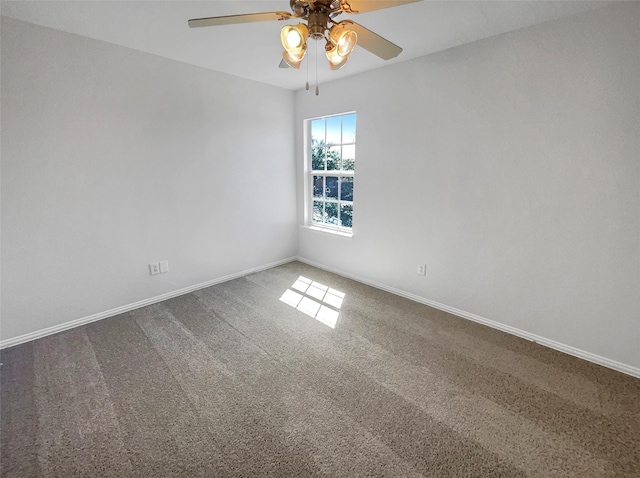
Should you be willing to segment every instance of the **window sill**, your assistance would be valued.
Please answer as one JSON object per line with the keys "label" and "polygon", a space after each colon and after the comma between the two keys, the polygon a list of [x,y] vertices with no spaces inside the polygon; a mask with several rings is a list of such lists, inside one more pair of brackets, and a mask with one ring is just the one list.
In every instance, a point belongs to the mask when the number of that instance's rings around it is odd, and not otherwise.
{"label": "window sill", "polygon": [[313,225],[304,225],[300,227],[313,231],[328,234],[340,237],[350,238],[353,236],[353,232],[342,231],[340,230]]}

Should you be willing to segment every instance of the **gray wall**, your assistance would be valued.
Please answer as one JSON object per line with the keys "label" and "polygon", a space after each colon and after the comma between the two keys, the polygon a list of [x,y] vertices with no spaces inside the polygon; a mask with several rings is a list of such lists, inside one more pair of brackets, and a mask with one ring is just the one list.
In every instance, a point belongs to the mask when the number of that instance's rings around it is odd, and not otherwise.
{"label": "gray wall", "polygon": [[[535,26],[321,86],[320,99],[305,91],[297,92],[298,156],[303,154],[301,122],[306,118],[355,110],[358,116],[354,219],[354,236],[350,239],[299,228],[299,255],[340,271],[429,300],[632,367],[640,367],[640,8],[637,2],[609,7]],[[416,275],[417,263],[427,263],[427,277]],[[298,196],[302,201],[303,181],[299,171]]]}
{"label": "gray wall", "polygon": [[[295,182],[294,152],[291,133],[294,123],[294,93],[83,37],[2,18],[1,85],[2,133],[2,339],[5,340],[283,259],[296,255]],[[165,259],[170,261],[170,273],[150,277],[147,263]]]}
{"label": "gray wall", "polygon": [[[320,98],[305,91],[294,93],[77,36],[2,18],[2,308],[2,340],[8,339],[297,255],[337,270],[629,366],[640,367],[640,185],[640,4],[629,2],[514,32],[322,86]],[[294,211],[302,196],[301,162],[303,118],[354,110],[358,112],[358,155],[354,238],[347,239],[300,228],[303,210]],[[171,273],[149,277],[148,262],[169,259]],[[415,274],[418,262],[429,266],[426,278]]]}

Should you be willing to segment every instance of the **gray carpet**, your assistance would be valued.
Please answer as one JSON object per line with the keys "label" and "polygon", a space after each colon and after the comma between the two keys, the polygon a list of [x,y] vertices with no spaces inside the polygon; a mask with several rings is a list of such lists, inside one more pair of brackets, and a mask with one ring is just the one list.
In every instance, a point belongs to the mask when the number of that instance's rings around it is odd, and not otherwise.
{"label": "gray carpet", "polygon": [[300,263],[295,262],[2,351],[1,427],[1,477],[321,476],[542,477],[640,476],[640,380],[624,375]]}

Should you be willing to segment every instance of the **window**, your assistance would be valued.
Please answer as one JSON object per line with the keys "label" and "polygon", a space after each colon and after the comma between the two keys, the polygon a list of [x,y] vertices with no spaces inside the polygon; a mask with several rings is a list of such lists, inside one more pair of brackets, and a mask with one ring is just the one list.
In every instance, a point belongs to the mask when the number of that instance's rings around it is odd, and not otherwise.
{"label": "window", "polygon": [[340,115],[318,118],[307,121],[307,144],[308,170],[310,186],[307,193],[308,215],[310,224],[351,231],[353,221],[353,204],[355,157],[356,113],[349,113]]}

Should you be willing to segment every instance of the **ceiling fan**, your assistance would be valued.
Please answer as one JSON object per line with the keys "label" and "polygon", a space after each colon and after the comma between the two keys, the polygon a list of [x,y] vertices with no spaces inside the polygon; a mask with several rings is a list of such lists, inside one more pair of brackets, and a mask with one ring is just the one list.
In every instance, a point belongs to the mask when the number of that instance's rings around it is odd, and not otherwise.
{"label": "ceiling fan", "polygon": [[400,47],[355,22],[348,20],[337,22],[333,20],[341,14],[356,14],[415,2],[420,0],[290,0],[291,12],[269,12],[190,19],[188,23],[190,28],[267,21],[280,21],[294,19],[300,19],[307,22],[284,26],[281,31],[281,41],[285,50],[282,54],[281,68],[293,67],[298,70],[307,50],[307,39],[325,40],[325,53],[331,70],[336,70],[344,66],[357,43],[364,49],[385,60],[393,59],[403,51]]}

